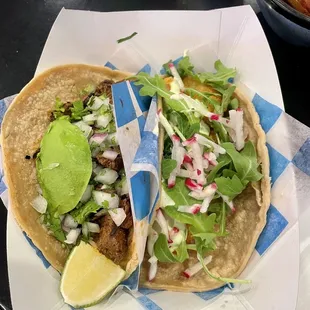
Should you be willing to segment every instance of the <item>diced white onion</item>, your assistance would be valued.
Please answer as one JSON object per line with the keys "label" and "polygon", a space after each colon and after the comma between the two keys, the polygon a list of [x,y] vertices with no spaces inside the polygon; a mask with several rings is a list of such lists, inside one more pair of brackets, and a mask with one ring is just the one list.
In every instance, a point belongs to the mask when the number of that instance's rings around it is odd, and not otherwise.
{"label": "diced white onion", "polygon": [[120,226],[122,224],[126,217],[126,214],[123,208],[116,208],[108,211],[114,223],[118,226]]}
{"label": "diced white onion", "polygon": [[115,133],[111,133],[113,134],[109,134],[106,140],[106,144],[109,146],[117,146],[118,144],[117,134]]}
{"label": "diced white onion", "polygon": [[102,157],[106,158],[113,161],[113,159],[114,161],[119,154],[116,151],[110,150],[105,150],[102,155]]}
{"label": "diced white onion", "polygon": [[63,226],[64,226],[70,229],[74,229],[77,228],[78,224],[70,214],[67,214],[64,219],[63,222]]}
{"label": "diced white onion", "polygon": [[118,195],[120,196],[124,195],[129,194],[129,192],[127,180],[124,176],[123,178],[124,178],[126,179],[122,179],[121,182],[118,183],[115,187],[116,190]]}
{"label": "diced white onion", "polygon": [[104,100],[102,100],[102,99],[98,97],[94,97],[92,105],[90,107],[91,110],[95,111],[99,109],[102,105],[106,105],[109,104],[109,100],[108,98]]}
{"label": "diced white onion", "polygon": [[92,127],[85,123],[86,122],[80,121],[79,122],[71,123],[74,125],[78,127],[83,133],[87,139],[88,139],[92,132]]}
{"label": "diced white onion", "polygon": [[39,195],[33,200],[32,205],[34,209],[38,212],[42,214],[46,212],[47,206],[47,201],[43,196]]}
{"label": "diced white onion", "polygon": [[97,116],[93,114],[89,114],[85,116],[82,119],[85,123],[89,125],[93,125],[96,120],[97,120]]}
{"label": "diced white onion", "polygon": [[86,203],[91,197],[93,188],[95,186],[91,185],[88,185],[86,188],[86,189],[80,200],[82,203]]}
{"label": "diced white onion", "polygon": [[119,198],[117,194],[112,194],[100,191],[93,191],[92,194],[95,201],[99,206],[103,206],[104,202],[107,201],[109,205],[107,209],[111,209],[118,208],[119,204]]}
{"label": "diced white onion", "polygon": [[79,235],[80,235],[81,231],[80,227],[75,229],[71,229],[68,234],[67,233],[66,240],[64,242],[68,244],[75,244]]}
{"label": "diced white onion", "polygon": [[114,183],[117,179],[118,178],[118,174],[115,170],[108,168],[104,168],[99,172],[95,178],[95,181],[99,182],[103,184],[107,184],[110,185]]}
{"label": "diced white onion", "polygon": [[94,233],[98,233],[100,232],[100,228],[98,224],[97,223],[87,222],[86,222],[88,229],[89,232]]}
{"label": "diced white onion", "polygon": [[106,128],[108,124],[109,124],[112,119],[112,114],[110,113],[105,113],[107,114],[98,116],[97,120],[96,121],[96,125],[94,125],[98,128]]}

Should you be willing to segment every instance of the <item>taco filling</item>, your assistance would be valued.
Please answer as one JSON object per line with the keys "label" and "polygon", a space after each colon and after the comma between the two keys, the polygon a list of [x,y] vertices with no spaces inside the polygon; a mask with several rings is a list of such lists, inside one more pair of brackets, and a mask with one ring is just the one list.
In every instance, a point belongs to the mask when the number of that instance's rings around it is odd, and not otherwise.
{"label": "taco filling", "polygon": [[[245,224],[239,223],[242,212],[243,221],[247,221],[243,205],[247,204],[250,208],[254,199],[253,210],[260,207],[261,202],[256,202],[256,196],[262,196],[261,191],[262,178],[267,182],[266,170],[262,171],[256,150],[259,139],[252,134],[248,124],[253,120],[249,114],[243,98],[238,96],[235,85],[229,82],[236,76],[236,70],[224,66],[219,60],[215,62],[216,73],[196,73],[187,55],[176,65],[171,61],[164,65],[167,75],[151,77],[144,73],[138,74],[136,84],[142,86],[140,93],[144,95],[160,95],[158,117],[162,131],[160,135],[161,177],[161,196],[157,209],[153,215],[153,223],[149,230],[145,260],[141,278],[143,285],[155,288],[162,288],[178,290],[205,290],[231,282],[247,282],[233,278],[240,273],[241,257],[250,255],[253,249],[250,243],[243,254],[237,252],[230,246],[238,241],[242,243],[244,228],[238,229]],[[268,201],[263,202],[262,212],[256,219],[260,226],[258,235],[264,224]],[[256,230],[256,224],[247,229]],[[266,184],[266,194],[271,186]],[[262,137],[264,154],[266,148]],[[260,127],[259,133],[264,136]],[[252,197],[247,201],[247,196]],[[234,264],[237,266],[227,267]]]}

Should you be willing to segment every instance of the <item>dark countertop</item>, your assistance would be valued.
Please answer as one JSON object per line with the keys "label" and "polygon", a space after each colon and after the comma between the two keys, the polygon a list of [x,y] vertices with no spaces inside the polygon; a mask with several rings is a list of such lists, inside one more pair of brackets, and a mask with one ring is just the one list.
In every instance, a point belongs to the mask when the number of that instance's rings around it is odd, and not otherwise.
{"label": "dark countertop", "polygon": [[[101,11],[152,10],[205,10],[250,3],[255,1],[229,0],[177,0],[165,1],[159,0],[150,2],[141,0],[116,0],[112,1],[100,0],[46,0],[42,1],[34,0],[11,0],[0,3],[0,31],[1,35],[0,42],[0,98],[15,94],[32,78],[47,36],[54,21],[60,10],[64,6],[69,9],[75,9]],[[296,47],[286,43],[275,34],[266,23],[262,15],[258,12],[258,17],[264,29],[271,48],[278,72],[286,111],[291,115],[308,126],[310,126],[310,113],[305,113],[309,110],[308,103],[309,81],[307,73],[310,72],[310,60],[308,62],[309,48]],[[7,272],[6,253],[6,218],[7,212],[4,206],[0,204],[0,273],[2,277],[0,287],[0,308],[11,309]]]}

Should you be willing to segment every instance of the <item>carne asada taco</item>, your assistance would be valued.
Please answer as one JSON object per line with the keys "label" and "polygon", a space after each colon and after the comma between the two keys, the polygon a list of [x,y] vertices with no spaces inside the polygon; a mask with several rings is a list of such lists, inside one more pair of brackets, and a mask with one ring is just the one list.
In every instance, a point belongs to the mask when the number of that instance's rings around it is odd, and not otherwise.
{"label": "carne asada taco", "polygon": [[11,209],[19,225],[41,251],[54,268],[61,272],[71,249],[82,240],[91,244],[101,253],[125,270],[124,278],[128,277],[136,267],[138,262],[135,248],[133,220],[122,156],[117,140],[112,104],[111,85],[126,78],[129,74],[100,67],[78,64],[55,67],[34,78],[17,96],[7,112],[2,125],[2,144],[5,174],[10,194]]}
{"label": "carne asada taco", "polygon": [[164,66],[167,75],[151,77],[144,73],[135,76],[137,85],[141,85],[140,95],[159,95],[158,119],[161,125],[159,138],[159,146],[161,162],[161,176],[160,197],[149,231],[147,247],[140,280],[142,285],[150,288],[180,291],[204,291],[213,289],[230,282],[244,283],[248,281],[236,279],[246,266],[266,221],[266,215],[270,201],[269,161],[265,135],[259,123],[259,118],[251,102],[232,84],[227,81],[235,77],[236,70],[227,68],[218,60],[215,64],[216,73],[196,73],[187,55],[176,66],[171,62]]}

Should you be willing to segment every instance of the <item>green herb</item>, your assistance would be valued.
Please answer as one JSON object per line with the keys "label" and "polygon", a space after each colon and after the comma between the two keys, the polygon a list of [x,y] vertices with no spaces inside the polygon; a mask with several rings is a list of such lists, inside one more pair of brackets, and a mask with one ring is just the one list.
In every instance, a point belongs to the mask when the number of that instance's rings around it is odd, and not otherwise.
{"label": "green herb", "polygon": [[232,160],[237,173],[236,173],[239,178],[241,182],[246,181],[257,181],[262,178],[262,174],[258,172],[258,167],[259,165],[257,161],[257,157],[254,145],[250,140],[245,143],[244,149],[240,153],[236,151],[235,146],[231,143],[223,143],[222,146],[226,150],[227,154],[231,157]]}
{"label": "green herb", "polygon": [[165,180],[168,179],[172,171],[176,168],[177,164],[177,161],[172,159],[163,159],[162,162],[162,176]]}
{"label": "green herb", "polygon": [[100,209],[103,207],[98,205],[93,201],[91,200],[86,203],[86,204],[82,206],[79,209],[75,209],[72,211],[70,213],[74,219],[77,223],[82,224],[87,220],[90,214],[95,213]]}
{"label": "green herb", "polygon": [[118,39],[117,42],[119,44],[126,41],[131,39],[138,34],[137,32],[133,32],[132,34],[126,37]]}
{"label": "green herb", "polygon": [[81,120],[83,116],[89,114],[89,110],[86,108],[84,109],[83,101],[82,100],[78,100],[74,102],[73,103],[73,107],[71,107],[71,120]]}
{"label": "green herb", "polygon": [[183,262],[189,258],[185,241],[181,242],[181,243],[176,250],[176,255],[172,254],[170,250],[169,249],[167,240],[165,235],[163,234],[159,234],[158,238],[154,245],[154,253],[157,259],[161,262],[171,263],[178,262],[182,263]]}
{"label": "green herb", "polygon": [[214,66],[217,71],[216,73],[200,73],[199,76],[201,82],[204,83],[213,83],[222,86],[228,83],[229,78],[234,78],[236,75],[236,69],[230,68],[225,67],[220,60],[217,60],[214,65]]}
{"label": "green herb", "polygon": [[106,200],[105,199],[102,203],[103,208],[108,209],[109,207],[109,202]]}
{"label": "green herb", "polygon": [[222,172],[222,176],[226,178],[228,177],[231,178],[237,173],[233,170],[229,169],[224,169]]}
{"label": "green herb", "polygon": [[170,59],[167,63],[163,64],[163,68],[165,71],[166,75],[171,76],[172,76],[171,69],[170,71],[169,64],[173,62],[174,61]]}
{"label": "green herb", "polygon": [[234,198],[243,191],[245,187],[236,174],[231,178],[225,177],[223,177],[215,178],[215,184],[216,182],[218,188],[217,190],[222,194],[228,196],[231,200]]}
{"label": "green herb", "polygon": [[230,103],[230,108],[235,110],[236,109],[238,108],[239,104],[239,102],[237,98],[233,98]]}
{"label": "green herb", "polygon": [[57,119],[62,116],[65,111],[64,104],[61,100],[61,99],[57,97],[56,100],[54,109],[53,114],[54,118]]}
{"label": "green herb", "polygon": [[193,74],[193,70],[194,66],[193,65],[190,61],[190,60],[189,56],[185,56],[179,61],[177,67],[178,73],[179,73],[181,77],[188,76],[194,75]]}
{"label": "green herb", "polygon": [[226,129],[224,125],[218,122],[212,120],[211,125],[214,130],[219,136],[221,142],[229,142],[229,137]]}
{"label": "green herb", "polygon": [[231,101],[231,97],[233,94],[236,88],[236,86],[232,85],[234,86],[229,86],[225,92],[224,92],[222,97],[221,112],[220,114],[224,113],[227,110],[228,106]]}
{"label": "green herb", "polygon": [[62,242],[64,242],[66,238],[63,229],[62,231],[60,216],[56,217],[53,215],[47,212],[44,217],[43,223],[47,226],[48,230],[52,232],[56,239]]}
{"label": "green herb", "polygon": [[218,164],[212,169],[207,178],[208,182],[209,183],[213,182],[216,177],[218,174],[221,168],[222,168],[230,163],[231,161],[230,157],[228,155],[224,154],[225,155],[220,155],[217,160],[218,162]]}

